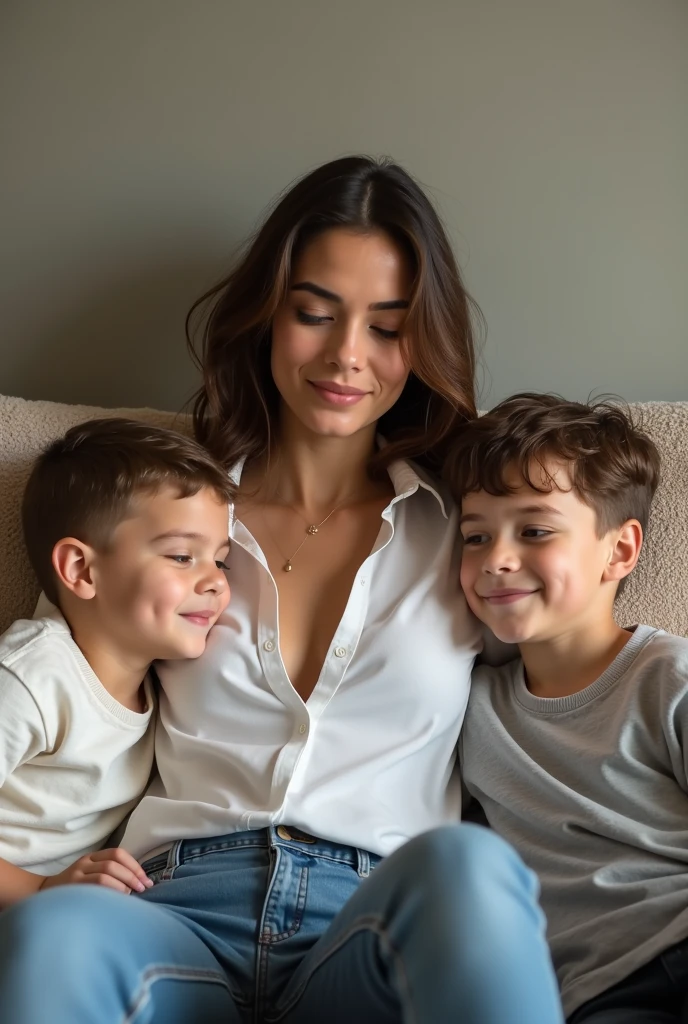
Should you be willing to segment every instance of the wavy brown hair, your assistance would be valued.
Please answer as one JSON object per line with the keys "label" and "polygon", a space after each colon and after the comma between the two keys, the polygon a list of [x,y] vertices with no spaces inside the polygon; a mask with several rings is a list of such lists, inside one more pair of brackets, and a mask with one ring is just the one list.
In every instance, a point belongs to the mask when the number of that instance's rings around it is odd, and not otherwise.
{"label": "wavy brown hair", "polygon": [[618,400],[606,398],[590,403],[572,402],[553,394],[521,393],[506,399],[464,429],[453,445],[443,472],[457,500],[469,492],[483,491],[496,496],[508,495],[514,489],[507,481],[509,469],[515,469],[518,477],[534,490],[546,493],[558,486],[546,467],[549,460],[568,464],[572,489],[596,514],[599,537],[631,519],[637,519],[646,532],[652,500],[660,479],[660,456],[655,444],[634,421],[630,409]]}
{"label": "wavy brown hair", "polygon": [[[271,323],[289,290],[291,270],[300,253],[316,235],[330,229],[345,228],[363,232],[384,231],[402,248],[412,268],[413,286],[402,341],[411,373],[400,398],[378,424],[388,444],[372,458],[371,469],[384,467],[397,457],[414,458],[432,469],[440,466],[449,442],[461,425],[475,415],[474,377],[475,367],[473,317],[483,318],[466,292],[449,242],[436,211],[420,187],[404,169],[389,161],[354,155],[327,163],[299,180],[280,198],[230,274],[197,300],[186,319],[186,332],[190,351],[202,374],[202,384],[194,399],[193,419],[196,438],[222,463],[229,466],[242,457],[252,459],[269,453],[278,420],[279,397],[270,368]],[[194,343],[192,328],[199,313],[203,324],[199,340]]]}

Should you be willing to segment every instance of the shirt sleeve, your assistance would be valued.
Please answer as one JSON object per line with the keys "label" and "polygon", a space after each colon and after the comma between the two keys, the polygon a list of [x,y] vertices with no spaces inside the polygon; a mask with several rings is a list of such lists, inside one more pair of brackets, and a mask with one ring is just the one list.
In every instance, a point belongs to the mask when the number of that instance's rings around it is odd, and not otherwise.
{"label": "shirt sleeve", "polygon": [[678,698],[670,711],[669,720],[665,725],[665,735],[668,745],[673,771],[677,781],[684,792],[688,793],[688,686],[685,692]]}
{"label": "shirt sleeve", "polygon": [[660,727],[664,734],[664,741],[668,750],[673,773],[682,790],[688,794],[688,638],[662,637],[663,645],[660,650],[664,656],[657,663],[654,671],[648,678],[647,692],[655,707],[659,707],[661,716]]}
{"label": "shirt sleeve", "polygon": [[47,746],[44,721],[35,700],[20,678],[4,666],[0,666],[0,788],[6,780],[19,766],[45,750]]}

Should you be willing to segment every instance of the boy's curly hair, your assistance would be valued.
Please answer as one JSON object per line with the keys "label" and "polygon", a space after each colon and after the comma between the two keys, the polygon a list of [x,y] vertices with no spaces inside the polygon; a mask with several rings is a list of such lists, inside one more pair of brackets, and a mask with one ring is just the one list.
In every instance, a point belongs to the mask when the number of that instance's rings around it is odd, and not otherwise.
{"label": "boy's curly hair", "polygon": [[653,441],[634,423],[629,409],[616,400],[605,399],[587,404],[569,401],[552,394],[520,393],[503,401],[488,413],[465,425],[445,463],[444,475],[458,501],[467,493],[482,490],[494,495],[505,495],[513,489],[507,485],[507,470],[515,469],[526,484],[541,492],[551,491],[556,484],[547,470],[547,461],[567,463],[573,489],[596,513],[598,537],[630,519],[637,519],[646,532],[651,503],[660,477],[660,455]]}

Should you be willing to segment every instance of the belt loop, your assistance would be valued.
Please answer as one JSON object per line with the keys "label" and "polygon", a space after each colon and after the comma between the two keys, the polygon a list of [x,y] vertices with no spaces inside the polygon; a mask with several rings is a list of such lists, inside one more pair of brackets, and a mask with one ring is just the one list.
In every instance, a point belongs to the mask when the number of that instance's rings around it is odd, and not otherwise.
{"label": "belt loop", "polygon": [[167,863],[160,880],[170,880],[174,873],[175,869],[179,866],[182,841],[178,840],[173,843],[168,852]]}
{"label": "belt loop", "polygon": [[370,873],[370,856],[368,852],[364,850],[356,849],[357,859],[357,873],[362,878],[368,877]]}

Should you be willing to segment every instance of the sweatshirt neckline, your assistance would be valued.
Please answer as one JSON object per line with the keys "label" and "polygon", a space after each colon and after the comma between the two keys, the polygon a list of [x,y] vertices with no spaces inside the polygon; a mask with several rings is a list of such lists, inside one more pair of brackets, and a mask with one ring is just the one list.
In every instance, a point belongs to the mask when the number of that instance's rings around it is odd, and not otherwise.
{"label": "sweatshirt neckline", "polygon": [[562,697],[539,697],[531,693],[526,686],[523,662],[519,659],[516,663],[513,679],[514,696],[517,702],[529,710],[541,714],[564,713],[584,706],[612,688],[628,670],[642,650],[660,630],[643,624],[633,627],[632,635],[608,668],[592,683],[581,691]]}

